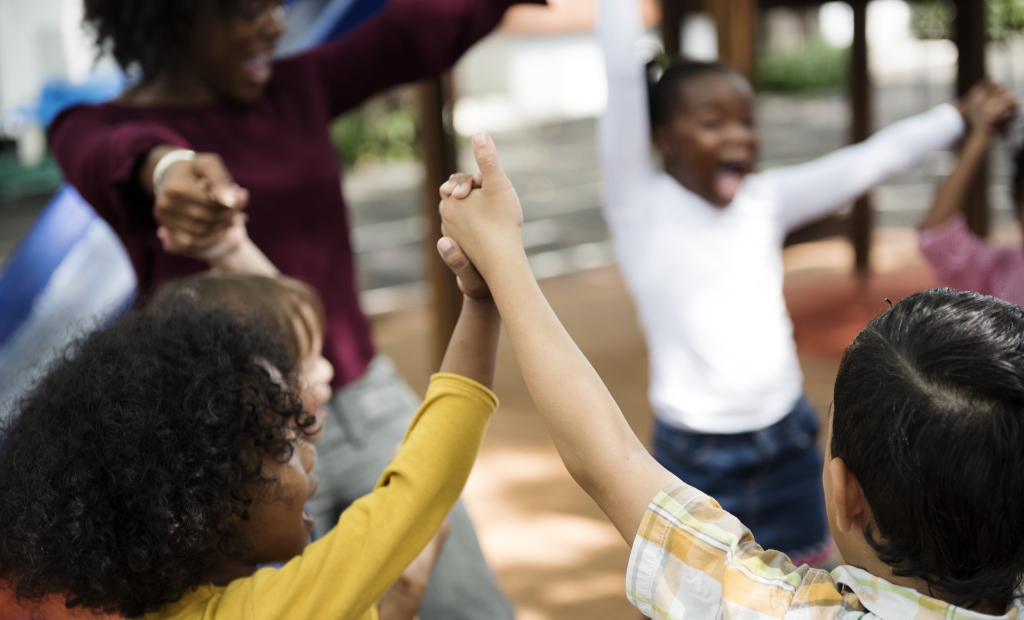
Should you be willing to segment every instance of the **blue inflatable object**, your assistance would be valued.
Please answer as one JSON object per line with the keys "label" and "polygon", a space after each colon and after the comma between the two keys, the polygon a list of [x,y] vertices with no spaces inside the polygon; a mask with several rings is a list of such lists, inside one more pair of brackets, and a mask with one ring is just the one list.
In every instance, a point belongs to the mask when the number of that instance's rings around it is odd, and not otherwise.
{"label": "blue inflatable object", "polygon": [[[123,313],[133,301],[137,282],[129,258],[115,233],[69,184],[60,188],[0,271],[0,420],[7,416],[15,399],[46,371],[47,364],[77,337]],[[293,0],[287,4],[289,29],[280,46],[280,55],[296,54],[338,36],[362,22],[385,5],[385,0]],[[125,87],[122,75],[97,76],[78,84],[56,81],[47,83],[32,114],[44,128],[65,108],[84,103],[101,103],[115,97]]]}
{"label": "blue inflatable object", "polygon": [[121,314],[132,302],[136,285],[134,272],[126,252],[113,231],[71,186],[65,185],[52,199],[10,257],[0,277],[0,418],[5,417],[13,400],[45,372],[48,363],[76,337]]}

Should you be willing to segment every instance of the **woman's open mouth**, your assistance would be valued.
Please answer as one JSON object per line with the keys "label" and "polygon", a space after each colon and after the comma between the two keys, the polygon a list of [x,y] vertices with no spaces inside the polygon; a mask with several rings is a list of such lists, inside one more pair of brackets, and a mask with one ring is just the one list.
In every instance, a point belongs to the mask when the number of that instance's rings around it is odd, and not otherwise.
{"label": "woman's open mouth", "polygon": [[262,86],[266,84],[271,78],[273,70],[271,54],[267,53],[260,53],[246,59],[243,63],[243,71],[248,79],[255,84]]}

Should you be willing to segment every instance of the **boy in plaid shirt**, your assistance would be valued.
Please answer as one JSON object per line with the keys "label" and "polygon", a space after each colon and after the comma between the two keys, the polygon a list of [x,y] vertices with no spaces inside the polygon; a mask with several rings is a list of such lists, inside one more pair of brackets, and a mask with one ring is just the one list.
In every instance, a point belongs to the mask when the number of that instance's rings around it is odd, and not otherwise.
{"label": "boy in plaid shirt", "polygon": [[1003,618],[1017,620],[1022,607],[1019,589],[1024,563],[1024,314],[1019,307],[977,294],[933,289],[903,300],[873,320],[846,351],[837,377],[822,479],[830,528],[845,564],[831,572],[794,566],[783,553],[762,550],[742,524],[701,491],[685,484],[656,462],[637,439],[601,380],[558,321],[532,276],[520,238],[522,214],[516,194],[500,167],[492,140],[479,133],[472,140],[481,175],[454,175],[441,189],[444,232],[438,247],[450,265],[470,259],[488,285],[502,315],[525,380],[570,474],[592,496],[632,548],[626,582],[628,599],[650,618],[785,618],[805,620],[870,617],[916,620]]}

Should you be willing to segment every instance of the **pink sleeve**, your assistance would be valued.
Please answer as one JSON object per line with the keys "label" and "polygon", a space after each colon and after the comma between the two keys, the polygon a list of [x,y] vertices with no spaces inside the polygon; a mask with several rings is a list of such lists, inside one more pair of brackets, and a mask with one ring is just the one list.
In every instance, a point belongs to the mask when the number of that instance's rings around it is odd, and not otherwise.
{"label": "pink sleeve", "polygon": [[66,178],[93,207],[115,228],[133,215],[128,212],[129,196],[136,198],[141,197],[141,191],[135,183],[135,175],[142,158],[157,144],[170,144],[189,149],[189,142],[176,132],[156,122],[116,122],[109,118],[102,107],[80,106],[61,113],[50,128],[50,147]]}
{"label": "pink sleeve", "polygon": [[993,279],[997,271],[1002,267],[1004,250],[993,247],[970,231],[962,213],[958,213],[942,224],[920,232],[919,241],[920,249],[937,273],[942,282],[957,290],[966,291],[973,291],[984,294],[994,294]]}

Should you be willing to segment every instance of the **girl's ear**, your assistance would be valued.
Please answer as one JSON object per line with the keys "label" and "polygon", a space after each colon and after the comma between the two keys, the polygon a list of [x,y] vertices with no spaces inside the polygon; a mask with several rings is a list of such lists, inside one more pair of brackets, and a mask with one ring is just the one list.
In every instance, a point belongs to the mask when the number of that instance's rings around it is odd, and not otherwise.
{"label": "girl's ear", "polygon": [[871,517],[869,508],[860,485],[847,466],[842,458],[832,458],[829,464],[829,472],[836,518],[836,525],[844,534],[855,528],[863,528]]}

